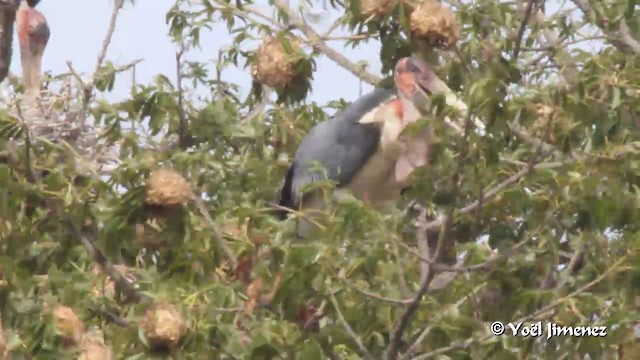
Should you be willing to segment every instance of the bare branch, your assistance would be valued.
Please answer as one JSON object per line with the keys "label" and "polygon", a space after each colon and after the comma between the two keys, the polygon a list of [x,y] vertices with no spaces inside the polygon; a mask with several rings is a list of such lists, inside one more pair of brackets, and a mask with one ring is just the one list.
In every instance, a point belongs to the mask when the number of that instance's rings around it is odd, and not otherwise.
{"label": "bare branch", "polygon": [[[553,162],[536,164],[522,169],[505,180],[483,192],[483,197],[482,201],[476,200],[457,211],[458,214],[466,214],[478,208],[482,202],[486,206],[487,201],[493,198],[506,188],[516,183],[532,171],[536,169],[550,169],[557,168],[568,165],[573,161],[568,160],[563,162]],[[426,224],[427,230],[435,230],[442,226],[442,225],[447,218],[434,220]]]}
{"label": "bare branch", "polygon": [[89,237],[85,234],[75,225],[71,219],[66,219],[67,224],[74,235],[81,243],[89,255],[103,270],[115,283],[116,285],[128,298],[137,303],[144,302],[150,302],[152,299],[138,290],[127,278],[113,267],[109,259],[97,247]]}
{"label": "bare branch", "polygon": [[184,150],[189,146],[189,137],[188,120],[185,112],[184,103],[184,94],[182,84],[182,57],[185,51],[184,44],[181,44],[179,49],[176,54],[176,80],[178,93],[177,106],[177,111],[179,119],[179,147]]}
{"label": "bare branch", "polygon": [[102,47],[98,55],[96,65],[92,77],[92,82],[84,87],[84,91],[82,111],[80,113],[80,121],[84,121],[92,97],[94,92],[95,85],[98,80],[98,74],[103,64],[115,30],[118,16],[120,11],[124,4],[124,0],[114,0],[114,4],[110,19],[108,28],[102,43]]}
{"label": "bare branch", "polygon": [[535,0],[527,0],[527,6],[520,28],[519,28],[515,44],[513,56],[513,61],[517,61],[519,56],[523,39],[524,34],[528,23],[530,19],[534,5]]}
{"label": "bare branch", "polygon": [[436,263],[434,261],[423,256],[406,244],[399,242],[399,244],[414,256],[419,259],[422,263],[431,264],[434,270],[438,271],[457,272],[470,272],[484,270],[490,267],[499,261],[508,257],[514,253],[530,241],[531,237],[529,237],[515,244],[510,248],[503,252],[492,255],[485,261],[479,264],[467,266],[458,265],[452,266]]}
{"label": "bare branch", "polygon": [[335,297],[335,295],[331,295],[331,301],[334,308],[337,314],[338,318],[343,324],[345,330],[351,339],[355,342],[359,349],[363,358],[372,360],[374,359],[367,349],[364,345],[362,341],[359,337],[354,331],[348,323],[344,317],[341,311],[338,303]]}
{"label": "bare branch", "polygon": [[193,193],[191,197],[194,202],[200,213],[204,218],[211,231],[213,232],[214,238],[218,246],[225,254],[230,263],[231,267],[235,270],[237,267],[237,259],[229,247],[215,223],[209,214],[202,199],[194,194]]}
{"label": "bare branch", "polygon": [[567,283],[569,276],[573,275],[573,274],[583,255],[584,254],[585,246],[581,245],[574,253],[571,258],[565,270],[564,270],[567,275],[567,278],[561,278],[558,282],[555,288],[556,289],[555,293],[558,294],[560,289]]}
{"label": "bare branch", "polygon": [[[56,75],[55,78],[59,79],[65,77],[72,76],[81,83],[81,86],[86,86],[83,81],[79,74],[75,69],[71,61],[67,61],[66,64],[70,71],[67,73],[61,73]],[[132,61],[123,65],[114,66],[114,73],[120,73],[132,69],[138,64],[145,59],[140,58]]]}
{"label": "bare branch", "polygon": [[303,18],[297,15],[292,8],[288,5],[288,1],[284,0],[274,0],[274,4],[283,12],[287,15],[291,24],[303,32],[309,40],[310,43],[318,50],[323,53],[339,65],[367,83],[374,85],[381,81],[381,78],[368,72],[362,67],[351,61],[339,52],[331,48],[322,40],[322,36],[306,23]]}
{"label": "bare branch", "polygon": [[103,309],[97,306],[92,306],[88,310],[98,316],[105,318],[108,322],[113,323],[121,327],[128,327],[131,325],[130,322],[124,319],[113,312],[106,309]]}
{"label": "bare branch", "polygon": [[[420,256],[428,259],[429,255],[429,248],[427,231],[422,231],[422,227],[416,227],[416,234],[419,252]],[[424,282],[428,275],[431,263],[429,262],[420,262],[420,282]],[[427,209],[420,205],[420,213],[418,218],[418,222],[423,224],[427,222]],[[401,243],[402,246],[406,244]]]}
{"label": "bare branch", "polygon": [[553,49],[555,55],[548,57],[552,62],[560,67],[560,74],[565,82],[566,86],[570,87],[576,85],[579,74],[575,64],[571,59],[570,55],[562,46],[562,42],[559,37],[555,32],[544,25],[546,21],[545,15],[538,5],[534,12],[533,21],[537,24],[543,26],[541,42],[545,45]]}
{"label": "bare branch", "polygon": [[576,4],[586,16],[595,18],[596,24],[605,34],[614,45],[624,52],[635,54],[636,56],[640,56],[640,41],[632,36],[628,25],[625,19],[621,18],[618,24],[618,28],[615,30],[610,29],[608,20],[603,18],[593,10],[588,0],[572,0],[572,2]]}
{"label": "bare branch", "polygon": [[[483,283],[476,287],[470,292],[457,301],[455,304],[450,305],[445,309],[437,314],[434,318],[430,320],[430,323],[437,322],[445,316],[449,314],[449,311],[453,311],[459,309],[466,300],[471,298],[476,293],[487,285],[487,283]],[[433,327],[434,326],[430,325],[425,328],[416,339],[406,352],[399,358],[404,359],[409,359],[409,357],[417,351],[418,347],[423,341],[430,332]]]}
{"label": "bare branch", "polygon": [[402,300],[385,297],[378,295],[372,293],[361,289],[352,284],[343,278],[342,280],[345,285],[351,289],[369,298],[380,301],[396,305],[407,305],[411,303],[412,299],[406,299]]}
{"label": "bare branch", "polygon": [[435,271],[429,271],[426,278],[420,283],[419,289],[413,297],[410,304],[406,308],[392,333],[389,345],[386,351],[386,359],[396,359],[398,350],[404,330],[417,310],[422,298],[427,292],[430,283],[434,276]]}
{"label": "bare branch", "polygon": [[124,0],[114,0],[114,5],[111,16],[107,32],[103,40],[102,47],[98,55],[94,73],[95,74],[97,73],[103,64],[114,33],[115,31],[117,19],[120,11],[124,4]]}

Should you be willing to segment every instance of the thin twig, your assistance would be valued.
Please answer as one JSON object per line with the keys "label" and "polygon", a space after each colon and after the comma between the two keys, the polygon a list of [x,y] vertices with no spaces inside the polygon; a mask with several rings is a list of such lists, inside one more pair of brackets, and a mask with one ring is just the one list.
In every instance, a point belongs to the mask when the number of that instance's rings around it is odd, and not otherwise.
{"label": "thin twig", "polygon": [[289,19],[290,25],[293,25],[305,34],[311,44],[318,50],[342,67],[369,84],[374,85],[382,80],[380,77],[368,72],[362,67],[353,62],[339,52],[331,48],[323,41],[321,36],[299,16],[295,13],[286,0],[273,0],[276,7],[287,15]]}
{"label": "thin twig", "polygon": [[175,60],[176,58],[176,80],[178,93],[177,106],[177,111],[179,119],[179,125],[178,138],[179,146],[183,151],[189,146],[188,121],[185,111],[184,106],[184,101],[183,96],[184,96],[182,84],[182,57],[185,51],[184,44],[181,44],[179,49],[176,53]]}
{"label": "thin twig", "polygon": [[355,291],[369,298],[380,301],[396,305],[403,305],[401,306],[407,305],[411,303],[412,299],[406,299],[402,300],[398,299],[394,299],[377,295],[367,291],[361,289],[350,283],[350,282],[343,278],[342,281],[346,286]]}
{"label": "thin twig", "polygon": [[69,69],[69,74],[74,77],[79,84],[83,89],[87,88],[87,86],[80,75],[79,74],[75,69],[71,61],[66,61],[67,66]]}
{"label": "thin twig", "polygon": [[436,271],[457,272],[472,272],[486,269],[497,263],[497,262],[510,256],[529,242],[532,237],[527,237],[527,238],[515,244],[510,248],[497,254],[492,255],[482,263],[468,266],[452,266],[436,263],[432,260],[425,257],[409,246],[398,241],[399,244],[414,256],[424,263],[431,264]]}
{"label": "thin twig", "polygon": [[101,49],[97,57],[97,59],[91,82],[83,88],[84,93],[82,109],[79,117],[81,121],[84,121],[92,97],[94,92],[95,86],[98,80],[98,74],[106,57],[107,52],[112,40],[113,35],[115,31],[118,16],[120,11],[124,4],[124,0],[114,0],[114,4],[109,23],[107,31],[103,40]]}
{"label": "thin twig", "polygon": [[[457,301],[455,304],[450,305],[445,309],[438,313],[434,318],[430,319],[430,323],[436,322],[438,321],[450,313],[450,311],[458,309],[466,300],[471,298],[476,293],[487,285],[487,283],[483,283],[476,287],[470,292]],[[416,352],[418,347],[423,341],[430,332],[434,325],[429,325],[424,329],[409,348],[404,354],[400,356],[400,359],[409,359],[410,356]]]}
{"label": "thin twig", "polygon": [[89,255],[103,270],[115,283],[118,289],[120,289],[128,298],[137,303],[151,301],[152,299],[138,290],[129,280],[113,267],[110,261],[96,245],[75,225],[71,219],[66,219],[65,221],[74,235],[81,243]]}
{"label": "thin twig", "polygon": [[[519,181],[533,170],[538,169],[552,169],[565,166],[574,161],[571,160],[561,162],[554,162],[542,163],[534,165],[530,168],[526,167],[511,176],[498,184],[484,191],[483,201],[484,203],[498,195],[503,190]],[[476,200],[473,202],[458,210],[456,214],[466,214],[476,209],[482,201]],[[436,230],[442,225],[446,218],[442,219],[436,219],[426,224],[426,228],[429,230]]]}
{"label": "thin twig", "polygon": [[364,345],[362,341],[359,337],[354,331],[348,323],[344,317],[341,311],[338,303],[335,297],[335,295],[331,295],[330,299],[338,317],[338,318],[342,323],[347,333],[351,339],[355,342],[359,349],[363,358],[372,360],[374,359],[367,349]]}
{"label": "thin twig", "polygon": [[98,55],[96,64],[94,74],[98,73],[104,61],[114,33],[115,31],[117,19],[120,11],[124,4],[124,0],[114,0],[114,5],[110,19],[108,29],[104,39],[103,40],[102,47]]}
{"label": "thin twig", "polygon": [[517,34],[517,38],[516,38],[513,56],[513,61],[516,62],[519,56],[524,35],[527,25],[530,19],[533,8],[534,2],[537,0],[528,0],[527,7],[525,11],[524,16]]}
{"label": "thin twig", "polygon": [[545,15],[540,7],[536,6],[533,19],[534,23],[543,26],[541,40],[543,44],[553,49],[553,56],[549,55],[550,60],[561,68],[560,75],[564,80],[567,87],[572,87],[576,85],[579,76],[579,72],[574,61],[566,49],[562,45],[562,41],[557,33],[545,26],[546,19]]}
{"label": "thin twig", "polygon": [[[118,66],[114,66],[114,72],[117,73],[123,72],[134,68],[134,67],[145,59],[139,58],[123,65]],[[67,65],[70,71],[66,73],[62,73],[55,75],[54,79],[61,79],[67,77],[72,76],[78,80],[82,81],[79,75],[75,70],[71,71],[73,68],[72,61],[66,61]]]}
{"label": "thin twig", "polygon": [[564,271],[568,276],[564,278],[560,278],[555,288],[556,289],[555,293],[558,294],[560,289],[568,282],[568,278],[572,275],[584,253],[585,247],[584,245],[580,245],[578,249],[574,253],[571,258],[567,266]]}
{"label": "thin twig", "polygon": [[329,37],[341,24],[343,20],[342,18],[338,18],[332,23],[322,36],[324,38]]}
{"label": "thin twig", "polygon": [[[429,251],[428,236],[426,231],[422,231],[421,227],[416,227],[416,234],[419,252],[420,256],[425,258],[429,257]],[[419,278],[421,283],[425,280],[428,275],[430,263],[428,262],[420,262],[420,271]],[[421,223],[427,223],[427,209],[420,205],[418,220]],[[401,245],[405,245],[405,244],[401,242]]]}
{"label": "thin twig", "polygon": [[89,308],[90,313],[91,312],[106,319],[108,322],[113,323],[121,327],[129,327],[131,324],[125,319],[124,319],[113,312],[105,309],[103,309],[97,306],[93,306]]}
{"label": "thin twig", "polygon": [[403,313],[392,333],[389,345],[386,351],[386,359],[394,359],[396,358],[404,330],[408,325],[411,319],[418,308],[422,298],[427,292],[430,283],[434,276],[435,271],[429,271],[426,278],[420,283],[420,287]]}
{"label": "thin twig", "polygon": [[191,197],[194,202],[200,213],[204,218],[211,231],[213,232],[214,238],[218,246],[225,254],[231,266],[234,271],[237,267],[237,259],[229,247],[215,223],[209,214],[202,199],[194,194],[193,193]]}

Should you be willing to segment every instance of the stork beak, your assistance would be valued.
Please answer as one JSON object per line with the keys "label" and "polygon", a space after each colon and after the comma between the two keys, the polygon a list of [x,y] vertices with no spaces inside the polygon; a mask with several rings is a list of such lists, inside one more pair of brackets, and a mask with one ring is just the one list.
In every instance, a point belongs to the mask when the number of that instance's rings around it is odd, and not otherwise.
{"label": "stork beak", "polygon": [[466,104],[457,98],[451,90],[435,73],[429,64],[416,57],[406,57],[399,60],[396,65],[394,77],[399,94],[414,103],[421,112],[424,104],[426,104],[428,97],[436,93],[444,93],[447,105],[451,106],[463,112],[467,110]]}
{"label": "stork beak", "polygon": [[396,66],[395,79],[398,90],[407,98],[411,98],[415,96],[417,92],[422,92],[422,96],[428,96],[437,92],[441,92],[449,90],[448,86],[442,81],[439,78],[428,64],[416,57],[406,57],[399,60]]}

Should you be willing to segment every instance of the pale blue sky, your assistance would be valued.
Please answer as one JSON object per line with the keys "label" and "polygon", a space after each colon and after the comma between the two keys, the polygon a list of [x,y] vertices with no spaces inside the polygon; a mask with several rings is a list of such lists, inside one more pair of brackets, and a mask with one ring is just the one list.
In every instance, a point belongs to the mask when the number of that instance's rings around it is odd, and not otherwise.
{"label": "pale blue sky", "polygon": [[[47,18],[52,34],[43,59],[43,71],[51,71],[55,74],[68,71],[66,61],[71,60],[78,72],[87,73],[93,71],[98,53],[107,28],[114,0],[43,0],[38,8]],[[137,67],[136,75],[138,83],[149,83],[156,74],[166,74],[171,80],[175,79],[175,48],[167,34],[169,29],[165,22],[165,15],[176,0],[137,0],[135,7],[127,2],[119,17],[115,34],[106,58],[118,64],[123,64],[138,58],[145,58],[144,62]],[[355,77],[322,56],[318,61],[318,67],[315,75],[314,90],[310,98],[321,103],[342,97],[346,100],[354,100],[360,94],[360,83]],[[202,61],[215,59],[220,47],[231,44],[224,24],[215,25],[214,33],[202,34],[202,49],[188,54],[187,58]],[[354,50],[346,49],[338,42],[333,41],[331,46],[341,51],[350,58],[357,61],[366,60],[372,64],[372,71],[379,72],[378,44],[373,43]],[[250,77],[246,70],[228,70],[224,76],[226,81],[232,81],[241,84],[246,91],[250,82]],[[132,78],[128,75],[119,78],[113,95],[107,96],[111,99],[120,99],[127,96]],[[16,50],[10,71],[20,75],[19,54]],[[367,91],[370,87],[364,85],[363,90]],[[320,27],[328,26],[329,20]]]}

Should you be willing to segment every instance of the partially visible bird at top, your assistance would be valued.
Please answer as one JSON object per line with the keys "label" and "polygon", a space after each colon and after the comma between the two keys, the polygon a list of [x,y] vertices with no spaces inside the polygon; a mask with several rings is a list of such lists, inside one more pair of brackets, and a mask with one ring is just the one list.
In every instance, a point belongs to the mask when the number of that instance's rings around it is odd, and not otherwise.
{"label": "partially visible bird at top", "polygon": [[[313,127],[300,144],[293,161],[287,173],[280,194],[279,207],[297,210],[323,209],[325,199],[317,192],[303,194],[303,188],[310,184],[327,179],[335,182],[337,188],[333,195],[339,199],[344,190],[351,192],[356,198],[370,204],[374,209],[385,210],[395,206],[403,189],[409,186],[410,176],[415,170],[427,163],[431,139],[431,131],[429,126],[418,133],[406,137],[401,134],[407,125],[422,118],[428,96],[438,92],[445,92],[450,89],[438,77],[429,65],[416,57],[401,58],[396,64],[394,76],[396,90],[376,89],[357,100],[332,118]],[[312,222],[301,219],[298,225],[298,235],[305,238],[313,227]],[[280,211],[280,217],[285,219],[287,211]],[[307,218],[315,216],[307,214]]]}
{"label": "partially visible bird at top", "polygon": [[25,86],[25,93],[27,100],[33,101],[39,95],[40,89],[40,82],[42,75],[42,58],[46,47],[50,37],[50,29],[44,15],[39,11],[34,8],[40,1],[38,0],[23,0],[16,14],[16,22],[20,51],[23,79]]}

